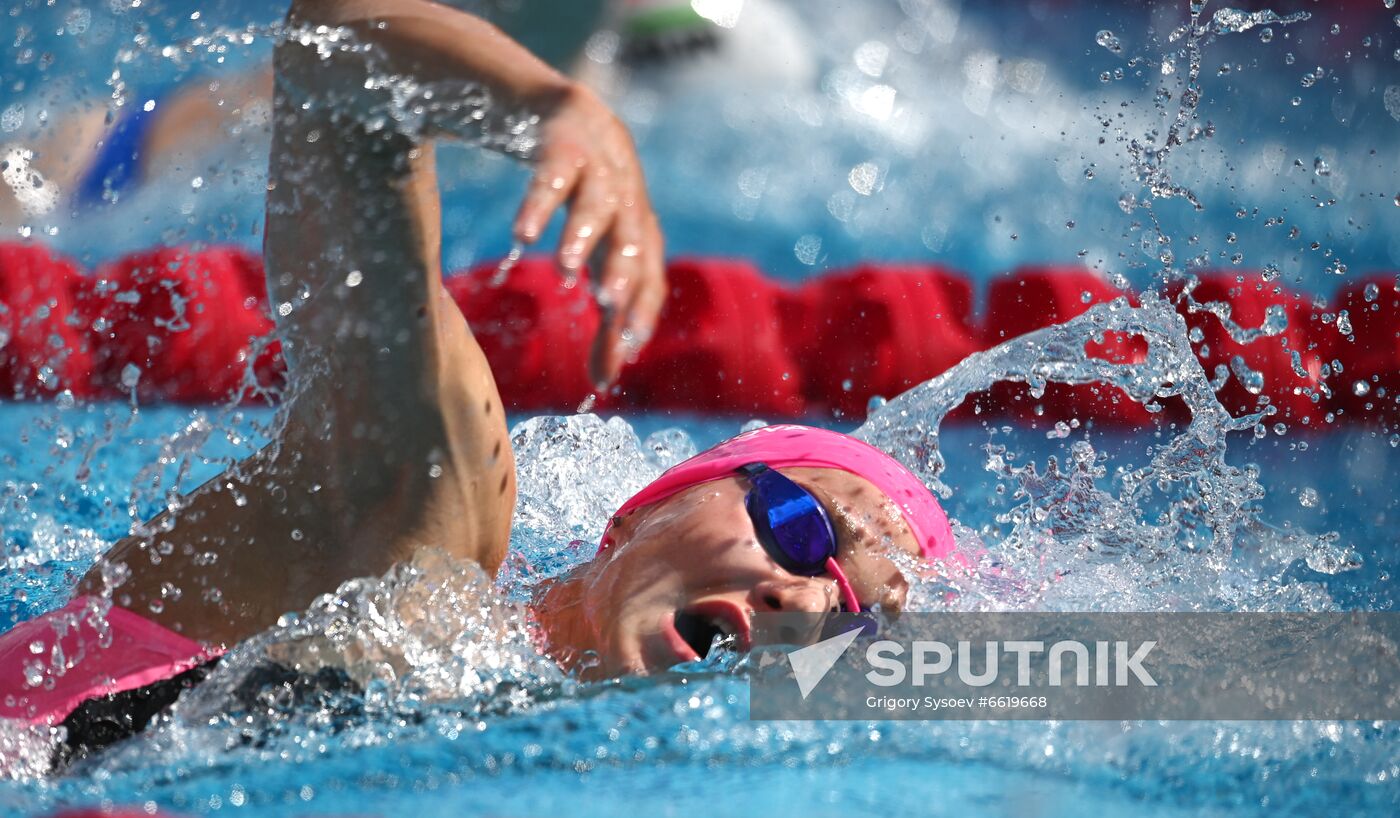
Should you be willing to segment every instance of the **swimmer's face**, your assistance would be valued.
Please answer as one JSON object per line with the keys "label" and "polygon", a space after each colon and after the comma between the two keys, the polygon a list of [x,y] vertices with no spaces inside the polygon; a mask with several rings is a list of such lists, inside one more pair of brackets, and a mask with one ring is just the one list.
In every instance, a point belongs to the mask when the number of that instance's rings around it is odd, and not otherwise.
{"label": "swimmer's face", "polygon": [[[617,522],[612,529],[614,544],[607,554],[570,577],[581,623],[569,628],[571,647],[595,652],[597,665],[588,675],[605,676],[660,670],[705,654],[715,633],[732,636],[738,649],[750,648],[751,619],[754,612],[818,612],[838,610],[842,598],[831,576],[808,577],[791,574],[775,563],[759,541],[743,503],[750,487],[746,478],[736,476],[692,487],[666,500],[638,510]],[[781,472],[811,492],[827,508],[837,533],[838,559],[863,606],[897,611],[903,604],[908,587],[891,557],[898,551],[918,555],[919,547],[890,500],[867,480],[843,471],[817,468],[781,468]],[[577,664],[579,654],[559,657],[567,664]],[[545,608],[539,614],[546,619],[552,614]]]}

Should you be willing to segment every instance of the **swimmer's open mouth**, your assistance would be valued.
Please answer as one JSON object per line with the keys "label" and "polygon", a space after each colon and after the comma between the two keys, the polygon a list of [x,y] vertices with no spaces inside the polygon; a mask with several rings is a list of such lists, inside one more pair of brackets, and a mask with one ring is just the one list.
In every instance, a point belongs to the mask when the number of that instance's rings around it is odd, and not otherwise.
{"label": "swimmer's open mouth", "polygon": [[677,632],[699,657],[706,657],[716,644],[727,649],[747,651],[751,647],[749,613],[733,603],[721,600],[712,600],[694,604],[676,612],[674,623]]}

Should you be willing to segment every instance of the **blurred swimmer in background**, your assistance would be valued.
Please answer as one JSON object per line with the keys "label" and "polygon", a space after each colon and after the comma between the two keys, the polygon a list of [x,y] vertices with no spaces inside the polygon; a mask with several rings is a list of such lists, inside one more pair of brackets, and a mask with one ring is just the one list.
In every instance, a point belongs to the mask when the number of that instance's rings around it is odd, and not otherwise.
{"label": "blurred swimmer in background", "polygon": [[[270,64],[211,75],[201,72],[176,85],[147,94],[136,88],[114,115],[107,97],[79,102],[38,129],[0,146],[0,176],[9,188],[8,195],[0,195],[0,225],[10,225],[63,208],[79,213],[111,205],[151,181],[239,154],[249,157],[265,153],[269,133],[273,72]],[[790,12],[768,0],[693,4],[688,0],[532,0],[526,3],[482,2],[482,16],[552,67],[573,75],[607,98],[621,95],[636,84],[667,89],[722,85],[739,88],[759,77],[812,81],[816,74],[801,45],[801,25]]]}

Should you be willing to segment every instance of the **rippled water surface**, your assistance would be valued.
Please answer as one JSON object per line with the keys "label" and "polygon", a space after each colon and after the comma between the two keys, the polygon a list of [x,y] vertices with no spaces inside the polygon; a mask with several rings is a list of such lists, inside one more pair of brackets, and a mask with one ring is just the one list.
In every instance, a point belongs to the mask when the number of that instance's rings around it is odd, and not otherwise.
{"label": "rippled water surface", "polygon": [[[1388,725],[1340,723],[879,723],[767,724],[748,721],[745,670],[721,665],[604,685],[573,686],[505,631],[484,629],[477,620],[470,634],[443,639],[454,651],[483,650],[497,662],[472,678],[443,672],[451,658],[419,659],[420,683],[412,693],[385,686],[349,703],[224,714],[214,680],[184,705],[186,716],[53,780],[0,784],[4,814],[29,815],[59,803],[153,803],[190,813],[257,805],[259,814],[336,814],[417,810],[429,814],[538,814],[566,808],[584,814],[613,815],[623,802],[663,814],[694,814],[715,801],[785,811],[800,803],[821,814],[850,808],[917,809],[928,804],[1000,814],[1035,808],[1046,815],[1068,814],[1087,797],[1125,815],[1248,809],[1309,814],[1338,798],[1360,810],[1394,804],[1395,733]],[[1336,530],[1362,561],[1362,567],[1327,576],[1298,563],[1268,570],[1243,549],[1220,570],[1202,568],[1172,589],[1199,554],[1175,563],[1090,553],[1082,543],[1042,543],[1057,568],[1092,573],[1092,581],[1031,602],[984,587],[968,606],[1095,608],[1113,610],[1358,607],[1387,609],[1396,601],[1388,576],[1396,567],[1392,487],[1400,472],[1400,453],[1382,434],[1359,430],[1305,438],[1241,438],[1229,461],[1257,464],[1268,487],[1262,515],[1274,525]],[[159,440],[190,428],[198,413],[173,408],[148,409],[132,422],[125,406],[86,407],[55,414],[50,407],[8,406],[2,418],[34,436],[68,439],[75,453],[114,419],[124,425],[87,465],[93,476],[83,485],[72,477],[80,458],[8,441],[3,455],[15,468],[5,487],[3,521],[12,556],[0,597],[10,620],[59,604],[73,576],[129,524],[124,504],[104,505],[155,475],[140,476]],[[523,503],[515,540],[516,550],[545,573],[578,559],[590,546],[568,545],[567,530],[590,534],[629,479],[737,430],[738,422],[640,417],[634,426],[582,417],[517,424],[522,457],[522,497],[533,498],[536,521]],[[1006,539],[1016,479],[986,471],[988,444],[1010,446],[1024,460],[1043,464],[1069,444],[1041,429],[963,426],[943,432],[952,514],[1006,556],[1027,546]],[[1129,433],[1090,433],[1089,440],[1118,463],[1139,462],[1150,442]],[[458,590],[433,602],[442,617],[474,606],[484,589],[466,572]],[[206,441],[201,451],[216,457],[239,449],[220,436]],[[577,486],[577,469],[602,465],[604,479]],[[413,580],[401,578],[379,598],[408,593]],[[265,417],[252,413],[229,427],[249,431]],[[190,485],[215,468],[195,458]],[[284,629],[266,640],[286,645],[298,640]],[[518,563],[504,582],[523,582]]]}

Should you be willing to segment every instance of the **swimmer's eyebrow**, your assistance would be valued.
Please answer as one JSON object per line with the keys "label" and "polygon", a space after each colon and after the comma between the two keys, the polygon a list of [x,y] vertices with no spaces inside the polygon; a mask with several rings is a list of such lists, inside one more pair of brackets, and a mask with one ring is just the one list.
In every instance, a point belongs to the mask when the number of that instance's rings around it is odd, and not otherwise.
{"label": "swimmer's eyebrow", "polygon": [[859,534],[848,513],[843,512],[839,507],[833,494],[823,487],[814,484],[804,487],[817,499],[833,522],[833,530],[836,536],[837,555],[841,554],[843,545],[850,546],[859,541]]}
{"label": "swimmer's eyebrow", "polygon": [[[911,533],[907,522],[900,517],[896,525],[896,531],[883,535],[868,526],[858,524],[853,514],[839,510],[834,493],[826,488],[815,484],[802,486],[811,493],[826,510],[832,520],[837,539],[837,554],[841,555],[843,547],[852,547],[868,540],[878,556],[891,557],[891,552],[902,553],[909,553],[907,549],[901,547],[896,536],[901,533]],[[878,547],[883,538],[885,547]]]}
{"label": "swimmer's eyebrow", "polygon": [[[827,512],[833,522],[833,528],[837,538],[837,554],[851,556],[851,551],[842,551],[859,543],[862,539],[860,529],[856,526],[851,514],[842,512],[838,509],[834,495],[827,488],[814,484],[802,485],[814,496]],[[879,603],[884,610],[901,611],[908,598],[910,583],[896,563],[895,568],[895,580],[891,582],[881,582],[879,586]],[[890,541],[885,549],[881,549],[881,556],[889,558],[888,550],[900,551],[899,546]]]}

